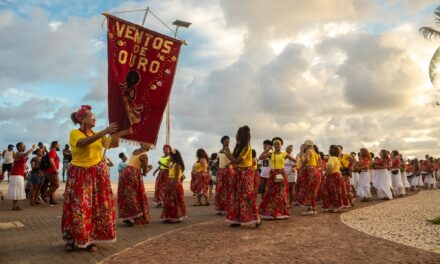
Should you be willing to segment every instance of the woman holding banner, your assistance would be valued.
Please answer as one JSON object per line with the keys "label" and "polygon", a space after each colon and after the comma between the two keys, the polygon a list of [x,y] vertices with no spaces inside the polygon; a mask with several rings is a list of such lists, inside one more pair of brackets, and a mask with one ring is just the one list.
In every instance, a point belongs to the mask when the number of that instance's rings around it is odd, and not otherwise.
{"label": "woman holding banner", "polygon": [[147,144],[142,144],[139,149],[134,150],[127,165],[122,172],[119,178],[118,189],[118,210],[119,218],[123,220],[123,222],[130,226],[141,226],[149,223],[150,219],[150,212],[144,186],[142,177],[146,175],[152,168],[152,166],[148,164],[148,157],[146,153],[151,149],[151,146]]}
{"label": "woman holding banner", "polygon": [[226,222],[231,223],[231,227],[237,227],[243,225],[247,225],[256,224],[256,227],[260,227],[261,221],[259,217],[253,183],[254,179],[254,174],[252,166],[252,150],[250,144],[250,137],[251,139],[250,128],[247,126],[243,126],[238,129],[236,136],[237,143],[232,154],[230,153],[229,149],[225,149],[220,152],[226,154],[226,155],[234,166],[234,168],[230,188],[228,192],[228,200],[229,204],[227,207]]}
{"label": "woman holding banner", "polygon": [[66,242],[65,249],[70,252],[76,246],[80,248],[85,248],[90,251],[97,251],[96,242],[115,242],[116,238],[115,225],[115,209],[108,168],[102,155],[104,147],[108,144],[109,139],[105,135],[115,133],[118,127],[117,124],[113,123],[103,130],[98,132],[93,132],[96,120],[94,115],[91,111],[91,106],[83,105],[79,110],[71,114],[71,118],[74,124],[79,124],[81,128],[70,131],[70,144],[72,151],[72,159],[67,182],[65,188],[62,221],[62,226],[63,240]]}

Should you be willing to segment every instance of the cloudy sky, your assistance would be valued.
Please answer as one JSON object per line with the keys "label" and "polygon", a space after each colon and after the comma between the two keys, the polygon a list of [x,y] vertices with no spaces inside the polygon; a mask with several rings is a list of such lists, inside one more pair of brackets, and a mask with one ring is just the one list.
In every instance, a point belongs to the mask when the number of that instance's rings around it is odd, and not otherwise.
{"label": "cloudy sky", "polygon": [[[28,144],[58,140],[63,144],[68,142],[69,130],[74,128],[68,117],[81,104],[92,104],[99,120],[97,128],[104,128],[107,123],[107,85],[106,28],[100,13],[149,8],[169,24],[176,19],[193,22],[189,29],[181,29],[178,34],[190,44],[183,46],[172,93],[172,145],[182,151],[188,167],[193,162],[197,148],[205,148],[209,154],[220,149],[219,137],[226,135],[234,136],[238,127],[245,124],[251,126],[252,146],[260,152],[263,139],[279,136],[296,148],[306,139],[311,138],[326,152],[330,144],[342,144],[347,151],[357,151],[364,146],[376,152],[382,148],[400,150],[407,156],[440,155],[440,108],[434,105],[440,98],[438,92],[430,83],[428,75],[429,62],[440,41],[427,41],[418,32],[419,26],[434,25],[433,16],[437,1],[423,0],[312,0],[308,1],[284,0],[271,1],[261,0],[173,0],[127,1],[0,0],[0,145],[2,150],[9,143],[24,141]],[[150,15],[145,26],[169,35],[169,31]],[[141,24],[143,12],[119,15],[124,19]],[[132,152],[133,146],[123,145],[118,149],[109,152],[115,162],[120,151]],[[151,161],[156,164],[161,148],[150,153]],[[162,126],[158,144],[163,145],[165,131]]]}

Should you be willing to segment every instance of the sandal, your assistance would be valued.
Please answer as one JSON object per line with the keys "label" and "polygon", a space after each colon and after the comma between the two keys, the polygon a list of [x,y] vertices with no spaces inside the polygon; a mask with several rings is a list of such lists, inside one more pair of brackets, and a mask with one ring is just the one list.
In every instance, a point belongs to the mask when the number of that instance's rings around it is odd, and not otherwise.
{"label": "sandal", "polygon": [[258,228],[262,225],[262,221],[261,220],[257,222],[256,223],[256,228]]}
{"label": "sandal", "polygon": [[206,203],[204,204],[202,205],[204,206],[210,206],[210,203]]}
{"label": "sandal", "polygon": [[127,219],[123,221],[123,222],[129,226],[134,226],[134,223],[131,221]]}
{"label": "sandal", "polygon": [[238,223],[234,223],[229,226],[231,227],[239,227],[242,225]]}
{"label": "sandal", "polygon": [[193,206],[202,206],[202,204],[201,204],[195,203],[197,204],[193,204]]}
{"label": "sandal", "polygon": [[94,244],[90,244],[90,245],[86,247],[87,251],[92,252],[96,252],[98,251],[98,247]]}
{"label": "sandal", "polygon": [[65,251],[69,252],[74,250],[74,244],[72,243],[67,243],[65,246]]}
{"label": "sandal", "polygon": [[301,215],[307,216],[311,216],[315,214],[311,209],[310,211],[302,212]]}

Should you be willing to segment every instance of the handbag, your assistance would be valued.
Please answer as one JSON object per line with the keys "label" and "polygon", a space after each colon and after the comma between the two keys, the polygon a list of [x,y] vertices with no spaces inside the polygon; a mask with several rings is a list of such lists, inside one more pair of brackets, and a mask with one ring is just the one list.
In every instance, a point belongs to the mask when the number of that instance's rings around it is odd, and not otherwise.
{"label": "handbag", "polygon": [[398,174],[399,170],[393,170],[390,172],[394,175]]}
{"label": "handbag", "polygon": [[[275,175],[275,179],[273,180],[277,183],[280,183],[284,181],[284,175],[280,173],[279,173]],[[276,165],[276,156],[275,152],[273,153],[274,157],[274,162]]]}

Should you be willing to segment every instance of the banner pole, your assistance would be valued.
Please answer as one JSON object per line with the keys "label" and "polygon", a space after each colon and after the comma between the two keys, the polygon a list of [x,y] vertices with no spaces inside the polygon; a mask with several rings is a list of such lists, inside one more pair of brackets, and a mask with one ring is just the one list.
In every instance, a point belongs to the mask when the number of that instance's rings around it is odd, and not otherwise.
{"label": "banner pole", "polygon": [[[169,145],[170,145],[170,125],[171,127],[170,120],[170,102],[171,92],[167,103],[166,120],[166,144]],[[174,34],[174,38],[176,38],[177,34],[177,33],[179,26],[176,26],[176,28]]]}
{"label": "banner pole", "polygon": [[142,26],[144,26],[149,10],[149,7],[147,7],[145,13],[142,23]]}

